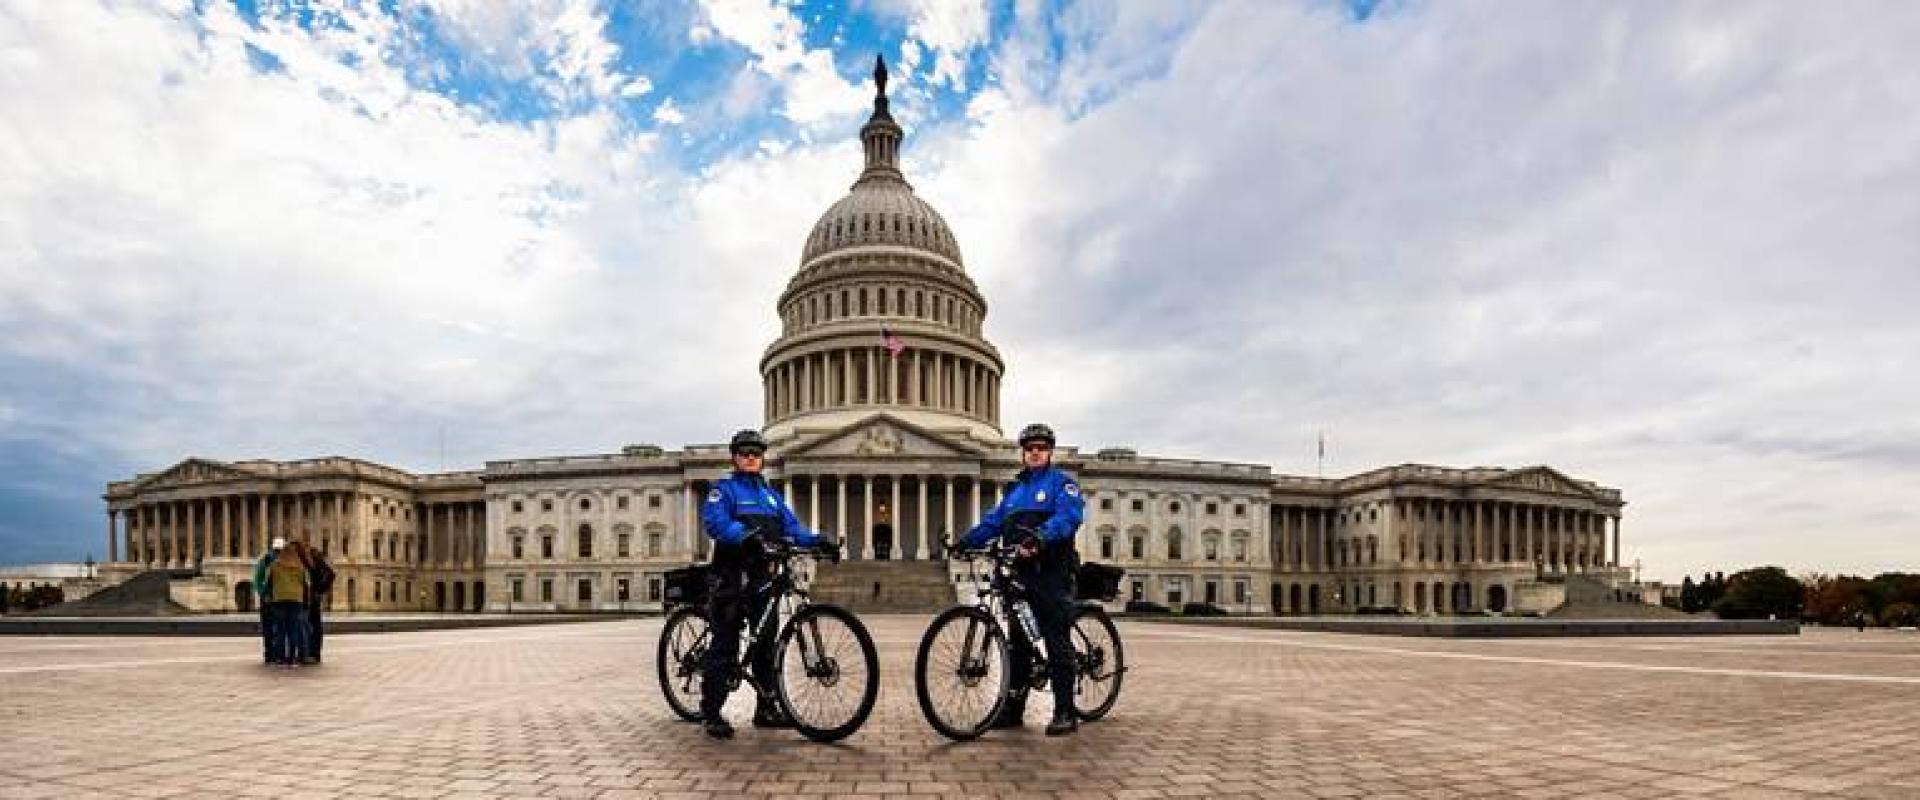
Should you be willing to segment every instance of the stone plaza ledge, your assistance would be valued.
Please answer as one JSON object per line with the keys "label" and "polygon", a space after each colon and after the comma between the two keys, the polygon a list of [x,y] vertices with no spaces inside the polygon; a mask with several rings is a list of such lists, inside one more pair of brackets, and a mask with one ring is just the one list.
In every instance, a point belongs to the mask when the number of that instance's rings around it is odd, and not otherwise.
{"label": "stone plaza ledge", "polygon": [[[0,616],[0,635],[73,635],[221,637],[260,636],[258,613],[221,614],[181,616],[67,617],[45,616]],[[615,619],[660,616],[651,612],[576,614],[433,614],[357,613],[342,612],[325,614],[325,629],[328,634],[427,631],[611,621]]]}
{"label": "stone plaza ledge", "polygon": [[1610,620],[1559,620],[1548,618],[1380,618],[1324,616],[1314,617],[1195,617],[1131,614],[1126,619],[1155,623],[1220,627],[1418,637],[1478,639],[1570,637],[1741,635],[1799,635],[1800,627],[1796,620],[1730,620],[1702,619],[1658,620],[1636,619]]}

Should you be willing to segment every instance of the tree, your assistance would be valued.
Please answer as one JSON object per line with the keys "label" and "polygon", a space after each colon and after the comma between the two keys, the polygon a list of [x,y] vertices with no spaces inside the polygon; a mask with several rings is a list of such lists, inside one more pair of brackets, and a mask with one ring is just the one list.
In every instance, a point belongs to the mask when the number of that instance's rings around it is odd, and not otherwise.
{"label": "tree", "polygon": [[1691,613],[1699,610],[1699,591],[1697,586],[1690,576],[1683,576],[1680,597],[1680,610]]}
{"label": "tree", "polygon": [[1713,609],[1722,619],[1798,618],[1803,606],[1804,588],[1800,581],[1787,574],[1785,570],[1775,565],[1737,572],[1726,584],[1724,595],[1713,605]]}
{"label": "tree", "polygon": [[1920,606],[1905,602],[1895,602],[1885,607],[1880,618],[1882,624],[1893,627],[1908,627],[1920,625]]}
{"label": "tree", "polygon": [[1870,584],[1866,579],[1851,575],[1831,576],[1814,572],[1802,578],[1805,593],[1802,615],[1802,619],[1826,625],[1852,625],[1857,612],[1872,611],[1867,604],[1867,590]]}

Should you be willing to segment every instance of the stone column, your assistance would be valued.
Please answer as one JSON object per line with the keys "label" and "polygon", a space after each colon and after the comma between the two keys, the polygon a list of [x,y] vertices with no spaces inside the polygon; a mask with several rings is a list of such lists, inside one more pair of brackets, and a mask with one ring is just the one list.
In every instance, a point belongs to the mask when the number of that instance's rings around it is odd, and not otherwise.
{"label": "stone column", "polygon": [[209,548],[210,510],[209,499],[188,500],[188,513],[187,520],[189,551],[189,567],[202,563],[207,556]]}
{"label": "stone column", "polygon": [[889,477],[891,502],[889,524],[892,529],[894,540],[889,560],[902,560],[904,552],[904,526],[902,522],[904,515],[900,504],[901,496],[900,482],[902,477],[897,473]]}
{"label": "stone column", "polygon": [[[861,518],[861,524],[864,529],[862,546],[863,560],[873,560],[875,556],[875,549],[873,539],[873,517],[874,505],[873,488],[874,476],[867,475],[862,478],[864,497]],[[869,353],[869,369],[873,362],[871,350]],[[869,387],[870,393],[873,387],[870,371]]]}
{"label": "stone column", "polygon": [[981,505],[981,500],[983,496],[984,484],[983,479],[975,478],[970,482],[969,501],[968,505],[970,514],[970,526],[979,524],[982,516]]}
{"label": "stone column", "polygon": [[844,548],[848,549],[847,556],[852,557],[850,533],[851,529],[848,523],[847,514],[847,502],[846,475],[834,475],[837,497],[837,513],[835,523],[840,531],[840,539]]}
{"label": "stone column", "polygon": [[958,478],[951,476],[944,479],[942,492],[945,524],[945,530],[950,543],[958,541],[962,533],[956,530],[957,494]]}
{"label": "stone column", "polygon": [[822,530],[819,519],[819,476],[808,476],[808,516],[806,522],[808,526],[817,532]]}
{"label": "stone column", "polygon": [[917,541],[916,556],[922,560],[931,560],[931,537],[927,531],[928,513],[927,509],[928,498],[927,475],[921,474],[916,477],[918,497],[917,514]]}

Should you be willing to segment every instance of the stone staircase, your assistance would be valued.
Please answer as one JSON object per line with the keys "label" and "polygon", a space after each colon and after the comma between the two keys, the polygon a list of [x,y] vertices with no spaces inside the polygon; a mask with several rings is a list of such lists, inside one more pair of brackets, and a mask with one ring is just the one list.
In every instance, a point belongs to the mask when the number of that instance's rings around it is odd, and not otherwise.
{"label": "stone staircase", "polygon": [[191,580],[200,574],[193,570],[168,570],[163,569],[143,572],[119,584],[108,587],[86,597],[28,613],[39,616],[167,616],[192,613],[189,609],[172,600],[170,588],[173,580]]}
{"label": "stone staircase", "polygon": [[857,613],[915,613],[934,614],[955,604],[957,595],[954,586],[949,580],[945,563],[937,561],[847,561],[839,564],[820,563],[816,565],[810,591],[813,602],[839,605]]}
{"label": "stone staircase", "polygon": [[1687,619],[1693,616],[1670,608],[1640,602],[1636,599],[1623,600],[1616,597],[1612,589],[1604,582],[1588,576],[1566,576],[1565,581],[1566,601],[1556,608],[1546,613],[1546,617],[1571,620],[1628,619]]}

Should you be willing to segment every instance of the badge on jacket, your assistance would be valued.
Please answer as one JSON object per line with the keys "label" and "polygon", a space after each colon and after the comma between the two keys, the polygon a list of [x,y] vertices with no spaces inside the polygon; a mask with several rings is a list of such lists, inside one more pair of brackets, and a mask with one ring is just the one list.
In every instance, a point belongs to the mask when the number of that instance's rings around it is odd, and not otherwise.
{"label": "badge on jacket", "polygon": [[719,502],[722,497],[722,491],[716,487],[711,489],[706,502]]}
{"label": "badge on jacket", "polygon": [[1037,492],[1035,498],[1037,502],[1044,502],[1047,498],[1047,493],[1043,490]]}

